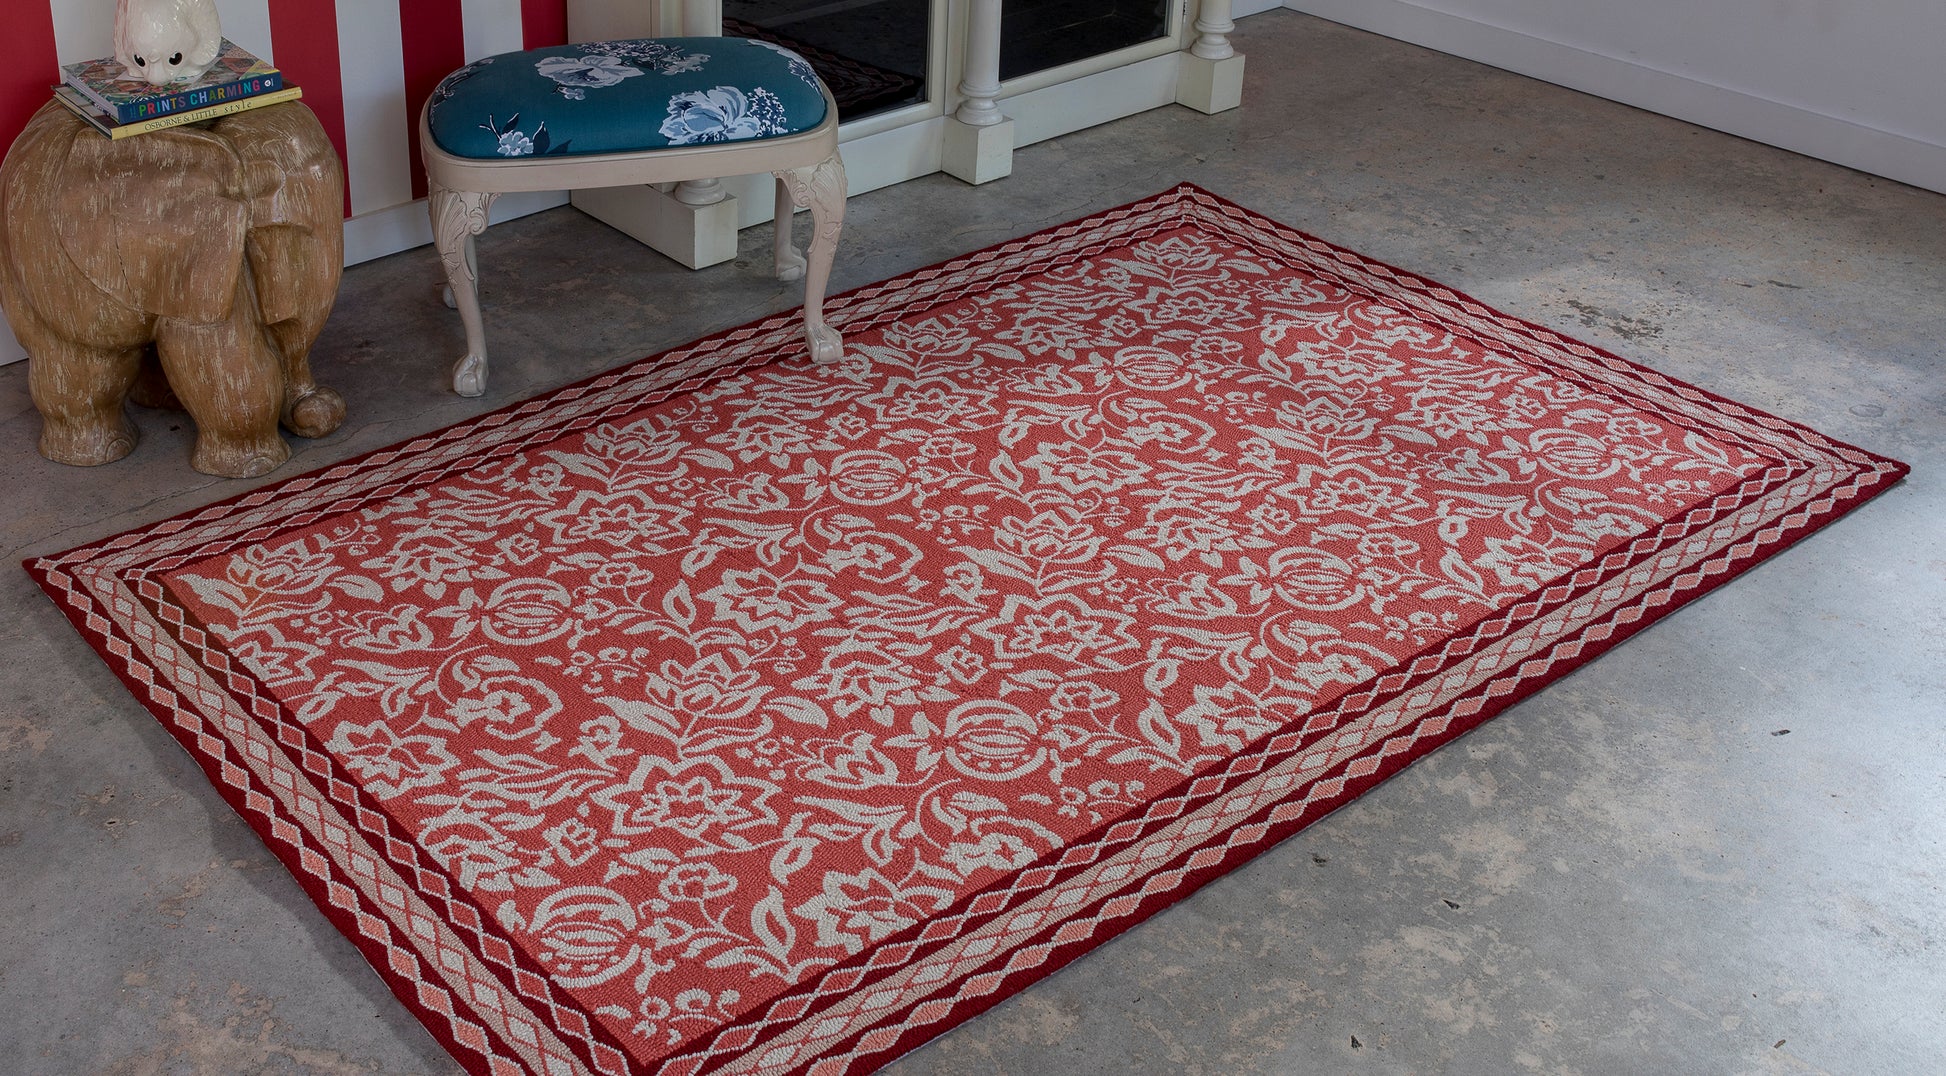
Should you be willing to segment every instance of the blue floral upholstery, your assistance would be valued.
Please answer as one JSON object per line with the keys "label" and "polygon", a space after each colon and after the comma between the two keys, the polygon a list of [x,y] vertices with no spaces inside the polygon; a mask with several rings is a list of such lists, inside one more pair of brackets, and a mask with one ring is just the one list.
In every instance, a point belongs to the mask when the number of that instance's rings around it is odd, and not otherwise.
{"label": "blue floral upholstery", "polygon": [[695,37],[614,41],[561,46],[503,54],[478,60],[443,79],[432,95],[428,124],[437,146],[457,157],[483,159],[537,155],[577,155],[632,152],[692,144],[738,142],[790,134],[816,127],[824,119],[825,101],[811,67],[793,52],[770,43],[739,38]]}

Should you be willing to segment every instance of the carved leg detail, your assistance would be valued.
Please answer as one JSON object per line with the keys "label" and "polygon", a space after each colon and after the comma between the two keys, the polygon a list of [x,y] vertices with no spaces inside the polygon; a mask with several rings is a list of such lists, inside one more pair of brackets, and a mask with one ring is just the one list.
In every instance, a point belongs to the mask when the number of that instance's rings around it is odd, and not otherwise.
{"label": "carved leg detail", "polygon": [[804,319],[807,342],[815,362],[831,362],[843,357],[842,337],[823,321],[822,304],[843,222],[847,189],[844,166],[836,152],[814,167],[793,169],[776,173],[779,180],[787,187],[795,204],[808,205],[814,222],[805,279]]}
{"label": "carved leg detail", "polygon": [[775,265],[777,278],[784,281],[793,281],[803,278],[807,262],[792,241],[793,219],[796,203],[789,184],[779,175],[776,182],[774,227],[775,233]]}
{"label": "carved leg detail", "polygon": [[478,297],[475,239],[487,226],[487,211],[496,196],[477,192],[454,191],[433,183],[429,192],[429,207],[436,246],[445,268],[451,303],[461,314],[468,349],[453,367],[453,386],[456,393],[470,398],[484,393],[488,366],[483,323]]}

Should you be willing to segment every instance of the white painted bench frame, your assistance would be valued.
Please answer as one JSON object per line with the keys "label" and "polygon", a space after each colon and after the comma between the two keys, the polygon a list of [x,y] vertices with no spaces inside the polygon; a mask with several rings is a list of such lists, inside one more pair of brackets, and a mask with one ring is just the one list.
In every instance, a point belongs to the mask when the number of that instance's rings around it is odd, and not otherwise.
{"label": "white painted bench frame", "polygon": [[[435,144],[429,128],[430,101],[420,114],[419,135],[429,186],[429,208],[434,236],[450,288],[449,302],[460,311],[468,349],[453,367],[453,391],[462,396],[479,396],[486,390],[487,354],[477,288],[475,238],[487,228],[489,207],[499,194],[671,183],[769,171],[776,177],[776,272],[781,280],[805,279],[804,323],[807,342],[815,361],[834,361],[842,355],[842,337],[822,320],[822,303],[844,216],[847,177],[838,150],[838,113],[829,89],[819,85],[825,99],[825,119],[815,128],[792,135],[743,142],[688,145],[625,153],[486,159],[461,158],[448,153]],[[808,206],[814,223],[808,261],[791,243],[791,214],[800,206]]]}

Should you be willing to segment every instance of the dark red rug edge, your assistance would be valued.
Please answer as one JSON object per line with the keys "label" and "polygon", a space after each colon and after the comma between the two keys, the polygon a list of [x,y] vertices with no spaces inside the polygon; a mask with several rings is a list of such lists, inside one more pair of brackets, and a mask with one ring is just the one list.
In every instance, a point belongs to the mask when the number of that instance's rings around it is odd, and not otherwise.
{"label": "dark red rug edge", "polygon": [[1621,366],[1640,376],[1645,374],[1678,389],[1691,392],[1721,407],[1730,408],[1770,425],[1788,429],[1817,442],[1821,442],[1865,456],[1881,466],[1895,469],[1894,481],[1910,472],[1909,465],[1888,456],[1832,437],[1807,424],[1781,416],[1666,373],[1588,341],[1504,311],[1440,281],[1378,259],[1283,223],[1186,180],[1155,198],[1187,188],[1249,217],[1268,223],[1342,255],[1348,255],[1368,265],[1375,266],[1428,292],[1443,292],[1452,296],[1454,302],[1475,306],[1492,317],[1517,326],[1530,335],[1547,337],[1583,347],[1612,365]]}

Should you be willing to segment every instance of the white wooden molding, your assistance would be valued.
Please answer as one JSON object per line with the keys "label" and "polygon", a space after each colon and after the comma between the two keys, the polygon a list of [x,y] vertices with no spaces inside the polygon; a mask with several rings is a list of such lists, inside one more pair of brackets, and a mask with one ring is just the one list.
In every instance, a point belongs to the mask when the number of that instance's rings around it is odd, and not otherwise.
{"label": "white wooden molding", "polygon": [[997,123],[976,126],[970,125],[950,115],[945,121],[941,159],[941,170],[969,184],[979,185],[1011,175],[1013,151],[1016,147],[1016,128],[1012,119],[1004,117]]}
{"label": "white wooden molding", "polygon": [[1236,29],[1232,16],[1232,0],[1202,0],[1193,27],[1196,36],[1182,56],[1175,97],[1176,102],[1206,114],[1213,114],[1238,107],[1241,103],[1245,58],[1231,47],[1227,36]]}
{"label": "white wooden molding", "polygon": [[1653,67],[1439,11],[1405,0],[1285,0],[1284,7],[1704,126],[1946,194],[1946,146]]}
{"label": "white wooden molding", "polygon": [[1016,146],[1023,147],[1174,102],[1182,65],[1186,52],[1172,52],[1094,74],[1085,78],[1003,97],[1008,112],[1015,116]]}
{"label": "white wooden molding", "polygon": [[999,74],[1002,0],[972,0],[968,13],[962,77],[957,89],[963,100],[948,118],[944,133],[942,170],[968,183],[978,185],[1010,175],[1015,138],[1013,122],[999,110],[997,98],[1002,89]]}
{"label": "white wooden molding", "polygon": [[721,180],[706,180],[715,199],[698,204],[687,199],[706,194],[683,183],[666,192],[652,186],[590,188],[573,191],[571,201],[576,208],[630,236],[689,269],[700,269],[736,258],[740,200],[727,194]]}
{"label": "white wooden molding", "polygon": [[[349,266],[431,243],[433,238],[426,198],[364,214],[345,221],[345,264]],[[508,193],[499,198],[490,209],[489,222],[493,224],[568,204],[567,192]]]}

